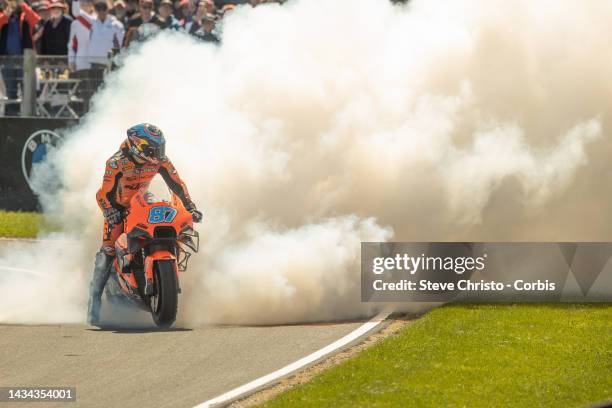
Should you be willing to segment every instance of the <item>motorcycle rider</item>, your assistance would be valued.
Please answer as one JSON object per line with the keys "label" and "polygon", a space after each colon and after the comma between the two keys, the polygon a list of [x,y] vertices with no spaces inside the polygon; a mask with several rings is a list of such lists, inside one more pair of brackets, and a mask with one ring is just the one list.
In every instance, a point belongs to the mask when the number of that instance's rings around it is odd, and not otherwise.
{"label": "motorcycle rider", "polygon": [[155,175],[160,174],[168,186],[180,199],[185,207],[192,215],[194,222],[202,222],[202,213],[196,207],[190,197],[186,187],[171,162],[165,155],[165,139],[161,130],[152,124],[142,123],[131,127],[127,131],[127,138],[121,145],[119,150],[107,161],[102,185],[95,196],[104,216],[103,243],[101,249],[96,253],[94,270],[90,288],[90,295],[88,309],[88,324],[98,325],[101,302],[101,296],[105,285],[110,275],[111,266],[115,255],[115,241],[121,234],[124,228],[123,219],[130,204],[130,200],[138,190],[147,186]]}

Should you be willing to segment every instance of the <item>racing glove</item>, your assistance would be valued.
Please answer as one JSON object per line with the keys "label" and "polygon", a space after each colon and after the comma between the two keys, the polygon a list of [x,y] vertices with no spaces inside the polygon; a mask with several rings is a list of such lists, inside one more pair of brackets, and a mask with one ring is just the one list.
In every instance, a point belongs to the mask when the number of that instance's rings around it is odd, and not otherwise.
{"label": "racing glove", "polygon": [[192,214],[193,222],[198,223],[202,222],[203,216],[202,212],[194,208],[189,212]]}
{"label": "racing glove", "polygon": [[187,206],[186,207],[187,211],[188,211],[192,214],[193,222],[198,223],[202,222],[203,216],[202,212],[196,209],[195,204],[191,203]]}
{"label": "racing glove", "polygon": [[110,207],[112,208],[104,209],[103,212],[104,218],[106,219],[109,224],[113,225],[118,224],[121,222],[122,218],[122,212],[115,208]]}

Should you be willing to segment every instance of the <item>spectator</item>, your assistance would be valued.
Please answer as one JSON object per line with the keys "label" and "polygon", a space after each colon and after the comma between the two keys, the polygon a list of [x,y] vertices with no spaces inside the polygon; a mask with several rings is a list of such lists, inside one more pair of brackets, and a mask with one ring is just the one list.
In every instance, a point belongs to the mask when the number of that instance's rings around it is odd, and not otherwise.
{"label": "spectator", "polygon": [[224,17],[227,13],[228,15],[231,11],[235,10],[236,6],[233,4],[225,4],[221,9],[220,13],[221,17]]}
{"label": "spectator", "polygon": [[85,17],[91,20],[95,18],[95,12],[93,6],[93,0],[72,0],[72,14],[75,18],[85,13]]}
{"label": "spectator", "polygon": [[216,7],[213,0],[201,0],[199,1],[204,3],[205,11],[207,14],[216,15]]}
{"label": "spectator", "polygon": [[5,0],[3,9],[0,13],[0,55],[23,55],[23,49],[32,49],[32,36],[34,29],[41,19],[39,15],[26,3],[20,0]]}
{"label": "spectator", "polygon": [[[13,56],[23,56],[23,49],[33,49],[32,37],[34,28],[40,21],[40,16],[25,3],[20,0],[5,0],[3,9],[0,13],[0,55]],[[1,69],[6,91],[6,97],[11,100],[16,100],[18,96],[18,90],[19,84],[23,75],[22,61],[18,59],[9,59],[3,61]],[[19,104],[7,104],[5,111],[6,116],[15,115],[19,114]]]}
{"label": "spectator", "polygon": [[52,0],[49,6],[49,19],[45,22],[41,39],[41,55],[67,55],[70,35],[70,27],[73,20],[69,17],[64,15],[65,5],[62,0]]}
{"label": "spectator", "polygon": [[[196,19],[200,20],[206,13],[206,8],[204,2],[204,1],[199,0],[195,0],[195,10],[194,8],[189,22],[186,22],[184,26],[186,32],[190,33],[192,25]],[[190,5],[194,4],[191,0],[189,1]]]}
{"label": "spectator", "polygon": [[195,6],[193,2],[189,0],[180,0],[178,7],[178,13],[180,21],[180,24],[182,28],[186,29],[186,26],[191,24],[195,10]]}
{"label": "spectator", "polygon": [[46,0],[39,0],[41,1],[32,2],[31,7],[41,18],[41,22],[47,21],[49,18],[49,2]]}
{"label": "spectator", "polygon": [[117,19],[124,27],[125,28],[127,24],[127,18],[128,20],[126,3],[122,0],[116,0],[113,5],[113,9],[109,12],[117,18]]}
{"label": "spectator", "polygon": [[194,20],[191,25],[188,32],[192,35],[204,41],[215,43],[219,43],[219,39],[213,32],[215,25],[216,19],[214,15],[204,13],[200,13],[200,10],[206,10],[201,5],[198,9],[198,13],[194,18]]}
{"label": "spectator", "polygon": [[110,14],[108,8],[108,4],[104,1],[97,1],[94,6],[97,14],[97,18],[93,23],[88,51],[89,61],[93,68],[104,69],[108,65],[109,57],[109,53],[114,49],[119,49],[123,42],[125,30],[122,24],[118,21],[116,17]]}
{"label": "spectator", "polygon": [[71,24],[68,51],[68,62],[71,71],[80,71],[90,69],[88,50],[92,26],[96,18],[92,0],[82,0],[79,2],[73,2],[73,14],[75,18]]}
{"label": "spectator", "polygon": [[172,13],[173,9],[173,5],[171,0],[161,0],[158,13],[159,17],[162,22],[162,28],[165,29],[169,28],[175,30],[180,29],[180,23]]}
{"label": "spectator", "polygon": [[137,0],[125,0],[126,12],[125,21],[126,19],[126,28],[127,26],[127,21],[133,17],[137,12],[138,6],[137,7],[138,3]]}
{"label": "spectator", "polygon": [[152,24],[160,28],[164,25],[162,22],[154,12],[152,0],[140,0],[139,7],[139,12],[132,17],[128,22],[128,29],[125,38],[125,46],[128,47],[130,42],[135,38],[136,32],[142,24]]}
{"label": "spectator", "polygon": [[82,114],[88,111],[91,98],[99,84],[98,78],[92,78],[91,66],[89,62],[88,50],[91,32],[96,16],[93,4],[93,0],[73,0],[72,5],[72,13],[75,18],[71,26],[70,40],[68,48],[68,56],[69,68],[71,72],[71,78],[79,79],[81,81],[76,93],[78,97],[83,99]]}
{"label": "spectator", "polygon": [[[220,17],[219,16],[216,7],[213,0],[195,0],[189,4],[192,4],[192,22],[195,17],[195,14],[199,14],[201,16],[208,14],[212,15],[216,18]],[[189,31],[189,26],[185,28]],[[193,7],[194,4],[197,7]]]}
{"label": "spectator", "polygon": [[41,18],[41,19],[34,29],[32,37],[33,44],[37,54],[41,53],[41,40],[43,32],[43,28],[45,23],[49,18],[49,3],[47,0],[35,1],[37,2],[32,3],[31,7]]}
{"label": "spectator", "polygon": [[262,3],[262,0],[248,0],[248,3],[253,7],[255,7]]}

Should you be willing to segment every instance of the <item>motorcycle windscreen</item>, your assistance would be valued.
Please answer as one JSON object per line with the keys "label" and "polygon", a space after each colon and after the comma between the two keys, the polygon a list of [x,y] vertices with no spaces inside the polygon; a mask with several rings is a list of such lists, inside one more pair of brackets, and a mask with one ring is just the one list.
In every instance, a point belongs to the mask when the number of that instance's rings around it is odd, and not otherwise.
{"label": "motorcycle windscreen", "polygon": [[172,203],[172,192],[170,191],[162,177],[158,174],[152,179],[144,196],[145,200],[150,204],[159,203],[159,202]]}

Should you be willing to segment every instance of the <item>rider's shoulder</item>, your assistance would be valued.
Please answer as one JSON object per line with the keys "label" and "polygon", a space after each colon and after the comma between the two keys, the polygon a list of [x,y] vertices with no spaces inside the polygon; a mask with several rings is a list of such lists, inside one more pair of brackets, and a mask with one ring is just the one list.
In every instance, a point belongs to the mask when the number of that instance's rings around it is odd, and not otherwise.
{"label": "rider's shoulder", "polygon": [[107,166],[113,169],[117,169],[123,166],[126,162],[127,158],[122,150],[119,150],[112,156],[106,162]]}
{"label": "rider's shoulder", "polygon": [[169,173],[174,174],[177,172],[173,164],[167,156],[164,157],[164,158],[160,160],[159,165],[160,169],[162,167],[166,169]]}

